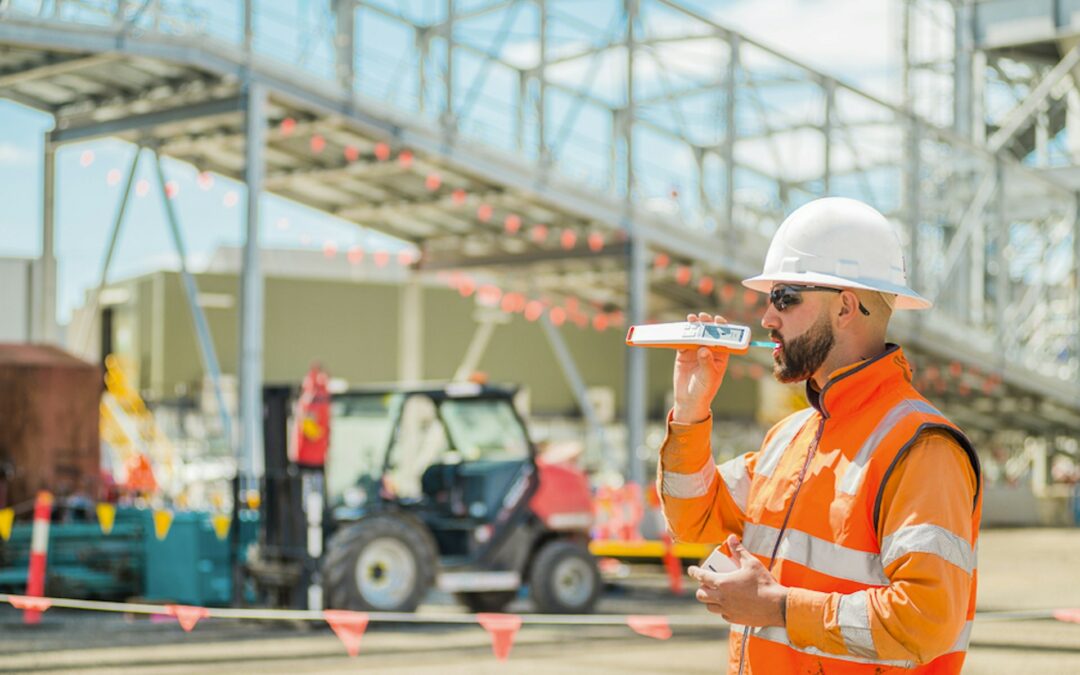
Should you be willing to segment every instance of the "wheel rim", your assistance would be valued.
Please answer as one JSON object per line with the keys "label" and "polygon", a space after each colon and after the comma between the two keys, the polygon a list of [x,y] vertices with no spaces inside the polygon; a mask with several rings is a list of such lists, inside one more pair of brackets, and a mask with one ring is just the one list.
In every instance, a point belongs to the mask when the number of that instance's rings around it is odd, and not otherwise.
{"label": "wheel rim", "polygon": [[374,540],[363,549],[357,560],[355,571],[355,581],[361,595],[368,603],[377,608],[386,609],[394,608],[404,602],[414,590],[416,575],[416,564],[412,552],[404,543],[394,538],[385,537]]}
{"label": "wheel rim", "polygon": [[572,607],[580,607],[587,603],[593,592],[594,579],[591,567],[586,560],[574,556],[564,558],[556,565],[552,577],[554,594],[562,605]]}

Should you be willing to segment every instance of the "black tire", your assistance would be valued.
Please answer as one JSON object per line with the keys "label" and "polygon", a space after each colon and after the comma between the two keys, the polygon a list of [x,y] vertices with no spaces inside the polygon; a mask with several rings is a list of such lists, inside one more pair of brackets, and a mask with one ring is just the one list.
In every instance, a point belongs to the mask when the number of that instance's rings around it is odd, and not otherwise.
{"label": "black tire", "polygon": [[555,540],[543,545],[533,560],[529,577],[530,593],[540,612],[575,614],[592,612],[602,590],[601,578],[595,559],[584,546],[566,540]]}
{"label": "black tire", "polygon": [[455,594],[456,600],[471,612],[475,613],[484,612],[502,612],[517,596],[517,591],[487,591],[483,592],[464,592]]}
{"label": "black tire", "polygon": [[386,513],[369,516],[336,533],[328,543],[322,566],[325,607],[361,611],[388,611],[413,612],[427,594],[434,581],[438,554],[433,538],[424,525],[415,519],[401,514]]}

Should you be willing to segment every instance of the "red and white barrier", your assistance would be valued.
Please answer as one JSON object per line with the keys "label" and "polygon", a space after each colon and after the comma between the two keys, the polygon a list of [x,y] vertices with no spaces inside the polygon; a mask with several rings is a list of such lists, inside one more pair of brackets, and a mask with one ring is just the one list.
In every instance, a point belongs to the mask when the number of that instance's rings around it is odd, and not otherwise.
{"label": "red and white barrier", "polygon": [[[31,550],[29,564],[26,595],[32,597],[42,597],[44,593],[46,565],[53,496],[49,491],[39,491],[35,500],[31,541]],[[40,622],[41,613],[40,609],[24,609],[24,624],[36,624]]]}

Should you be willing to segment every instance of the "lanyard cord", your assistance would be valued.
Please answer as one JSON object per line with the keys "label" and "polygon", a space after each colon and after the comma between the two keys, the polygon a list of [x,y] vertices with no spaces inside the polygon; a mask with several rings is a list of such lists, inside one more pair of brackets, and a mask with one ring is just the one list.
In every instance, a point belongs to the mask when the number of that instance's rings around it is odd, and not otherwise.
{"label": "lanyard cord", "polygon": [[[768,568],[771,573],[779,548],[784,535],[792,512],[806,475],[810,463],[815,455],[824,428],[825,418],[823,417],[819,423],[818,428],[799,476],[797,484],[771,554]],[[740,647],[739,675],[744,675],[747,647],[749,638],[750,626],[744,626],[743,635]]]}

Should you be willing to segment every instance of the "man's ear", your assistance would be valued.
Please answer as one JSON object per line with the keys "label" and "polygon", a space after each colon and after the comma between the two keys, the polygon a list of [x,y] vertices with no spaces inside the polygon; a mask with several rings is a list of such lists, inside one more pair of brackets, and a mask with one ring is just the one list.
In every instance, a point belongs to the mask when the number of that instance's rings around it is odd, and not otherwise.
{"label": "man's ear", "polygon": [[839,322],[844,323],[848,321],[859,312],[859,298],[853,291],[845,290],[839,294],[840,306],[837,318]]}

